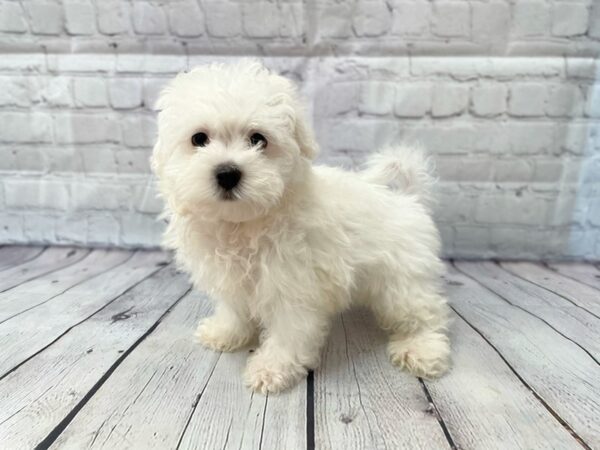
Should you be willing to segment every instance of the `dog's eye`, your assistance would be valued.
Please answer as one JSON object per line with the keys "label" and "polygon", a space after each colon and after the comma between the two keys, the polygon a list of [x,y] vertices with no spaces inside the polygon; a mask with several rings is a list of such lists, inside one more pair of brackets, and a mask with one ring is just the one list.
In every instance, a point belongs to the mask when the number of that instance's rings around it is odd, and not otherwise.
{"label": "dog's eye", "polygon": [[253,147],[259,145],[262,149],[266,148],[267,144],[267,140],[262,134],[258,133],[254,133],[249,137],[250,143]]}
{"label": "dog's eye", "polygon": [[191,139],[192,145],[195,147],[203,147],[207,145],[209,141],[207,134],[203,132],[199,132],[199,133],[194,134]]}

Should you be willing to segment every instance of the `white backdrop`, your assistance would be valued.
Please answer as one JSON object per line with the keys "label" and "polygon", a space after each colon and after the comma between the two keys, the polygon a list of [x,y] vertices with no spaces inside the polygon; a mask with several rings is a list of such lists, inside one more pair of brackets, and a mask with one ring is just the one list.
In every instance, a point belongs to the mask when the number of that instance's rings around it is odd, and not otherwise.
{"label": "white backdrop", "polygon": [[156,246],[163,226],[154,220],[161,203],[155,199],[148,159],[155,132],[154,100],[162,84],[177,72],[214,59],[226,61],[249,55],[262,57],[269,66],[296,79],[308,101],[322,151],[320,161],[356,167],[374,147],[403,140],[420,140],[436,157],[440,180],[436,217],[443,236],[446,255],[477,257],[600,257],[600,90],[597,57],[600,51],[600,2],[524,0],[385,1],[381,0],[229,1],[0,0],[0,242],[72,243],[89,245]]}

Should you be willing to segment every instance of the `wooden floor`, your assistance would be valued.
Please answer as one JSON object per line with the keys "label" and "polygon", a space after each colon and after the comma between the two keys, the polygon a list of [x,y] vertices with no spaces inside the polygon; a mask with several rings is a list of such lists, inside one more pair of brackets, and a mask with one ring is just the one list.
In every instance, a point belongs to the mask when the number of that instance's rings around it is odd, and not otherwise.
{"label": "wooden floor", "polygon": [[454,350],[454,368],[445,378],[432,382],[414,378],[390,366],[385,353],[385,339],[366,312],[354,311],[338,317],[324,352],[322,366],[296,388],[278,397],[253,394],[243,386],[240,375],[249,351],[221,355],[203,349],[192,339],[197,320],[210,312],[209,302],[202,294],[191,291],[185,276],[176,272],[162,252],[54,248],[4,247],[0,249],[0,449],[36,448],[183,449],[252,448],[293,450],[306,448],[329,449],[565,449],[600,448],[600,270],[592,264],[552,264],[477,262],[451,262],[445,281],[455,318],[451,333]]}

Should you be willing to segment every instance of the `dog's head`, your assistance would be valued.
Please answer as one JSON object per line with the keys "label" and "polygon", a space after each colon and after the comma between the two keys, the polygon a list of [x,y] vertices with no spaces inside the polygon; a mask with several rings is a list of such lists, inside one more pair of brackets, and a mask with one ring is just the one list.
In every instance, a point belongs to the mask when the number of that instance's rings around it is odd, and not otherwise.
{"label": "dog's head", "polygon": [[212,65],[199,67],[188,73],[179,74],[163,91],[159,99],[158,140],[154,148],[151,165],[159,180],[160,189],[172,212],[184,215],[193,215],[204,220],[248,221],[266,214],[281,201],[287,187],[295,182],[305,172],[299,169],[315,156],[317,149],[313,138],[304,120],[296,89],[291,81],[271,72],[258,62],[246,60],[232,65]]}

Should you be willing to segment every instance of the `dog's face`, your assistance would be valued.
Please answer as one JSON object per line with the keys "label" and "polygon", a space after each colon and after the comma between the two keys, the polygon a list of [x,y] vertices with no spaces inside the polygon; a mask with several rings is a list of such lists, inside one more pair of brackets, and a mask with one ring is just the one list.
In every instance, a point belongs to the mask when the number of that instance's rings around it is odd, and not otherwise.
{"label": "dog's face", "polygon": [[184,215],[194,215],[203,220],[247,221],[266,214],[279,203],[288,185],[296,181],[303,171],[298,169],[301,163],[313,158],[316,152],[314,141],[303,120],[295,88],[289,80],[270,72],[259,63],[246,61],[235,65],[214,65],[201,67],[177,76],[164,90],[159,100],[158,140],[152,156],[152,168],[159,178],[160,188],[172,212]]}

